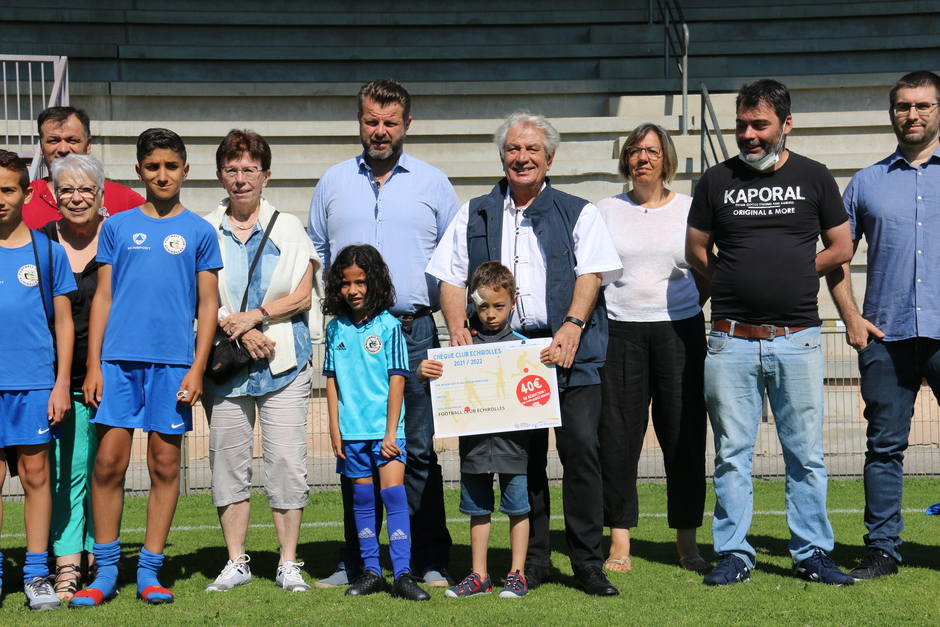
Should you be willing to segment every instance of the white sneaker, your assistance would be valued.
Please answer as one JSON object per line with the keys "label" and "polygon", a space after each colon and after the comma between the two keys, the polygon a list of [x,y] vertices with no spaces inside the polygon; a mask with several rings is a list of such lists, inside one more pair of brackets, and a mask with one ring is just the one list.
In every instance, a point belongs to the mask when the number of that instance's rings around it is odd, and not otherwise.
{"label": "white sneaker", "polygon": [[305,592],[310,590],[310,586],[303,580],[300,568],[305,564],[302,562],[298,562],[285,561],[282,565],[278,567],[276,577],[276,582],[278,586],[285,590],[293,592]]}
{"label": "white sneaker", "polygon": [[52,586],[45,577],[36,577],[31,580],[24,583],[24,589],[27,601],[27,606],[33,611],[52,610],[60,608],[61,604]]}
{"label": "white sneaker", "polygon": [[217,578],[206,589],[207,592],[218,591],[226,591],[236,586],[248,584],[251,582],[251,573],[247,564],[251,560],[247,554],[243,554],[236,559],[236,561],[229,560]]}

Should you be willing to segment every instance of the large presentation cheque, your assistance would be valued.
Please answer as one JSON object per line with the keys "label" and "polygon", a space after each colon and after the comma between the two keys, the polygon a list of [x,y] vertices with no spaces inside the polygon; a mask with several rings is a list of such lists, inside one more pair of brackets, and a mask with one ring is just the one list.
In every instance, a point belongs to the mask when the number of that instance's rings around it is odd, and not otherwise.
{"label": "large presentation cheque", "polygon": [[540,351],[550,343],[550,338],[434,349],[428,350],[428,358],[443,362],[443,375],[431,383],[432,406],[434,415],[435,437],[440,438],[561,426],[558,389],[555,368],[543,365],[539,358]]}

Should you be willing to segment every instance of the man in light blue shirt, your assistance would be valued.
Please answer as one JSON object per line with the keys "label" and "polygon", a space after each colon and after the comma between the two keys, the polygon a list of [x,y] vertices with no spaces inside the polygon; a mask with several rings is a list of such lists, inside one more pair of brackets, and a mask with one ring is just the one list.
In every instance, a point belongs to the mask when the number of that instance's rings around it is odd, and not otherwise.
{"label": "man in light blue shirt", "polygon": [[[389,268],[398,299],[390,312],[401,320],[408,349],[412,376],[405,381],[405,422],[407,465],[405,482],[412,528],[412,571],[432,587],[445,587],[453,584],[446,571],[451,543],[444,510],[442,473],[433,448],[433,423],[430,398],[415,375],[418,364],[427,357],[427,349],[440,346],[432,314],[439,309],[438,280],[425,274],[425,268],[441,236],[459,208],[457,197],[447,177],[439,170],[403,152],[403,144],[411,122],[409,93],[392,80],[375,80],[363,86],[358,95],[358,117],[363,154],[328,169],[317,184],[311,204],[308,232],[327,270],[334,255],[350,244],[370,244],[379,250]],[[339,571],[315,585],[323,588],[348,584],[362,572],[355,524],[346,527],[346,546],[341,549]],[[345,477],[342,481],[346,521],[352,521],[350,485]]]}
{"label": "man in light blue shirt", "polygon": [[868,426],[864,475],[866,499],[864,540],[869,552],[850,574],[857,579],[870,579],[897,573],[903,523],[901,511],[904,451],[907,447],[915,400],[924,377],[936,395],[940,395],[940,137],[940,75],[921,70],[903,76],[890,92],[889,114],[899,147],[892,155],[856,174],[843,194],[856,248],[863,234],[868,244],[866,290],[862,315],[857,309],[852,290],[848,264],[827,277],[832,295],[846,325],[848,343],[858,350],[862,394]]}

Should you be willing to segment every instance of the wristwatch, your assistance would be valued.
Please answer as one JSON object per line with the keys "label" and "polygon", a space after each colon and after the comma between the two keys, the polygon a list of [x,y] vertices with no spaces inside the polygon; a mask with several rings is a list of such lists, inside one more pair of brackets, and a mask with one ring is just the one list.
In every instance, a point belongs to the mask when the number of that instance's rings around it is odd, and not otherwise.
{"label": "wristwatch", "polygon": [[582,332],[586,327],[586,323],[575,317],[569,316],[564,318],[563,322],[568,322],[572,323],[576,325],[582,329]]}
{"label": "wristwatch", "polygon": [[262,307],[258,307],[259,311],[263,314],[263,318],[262,323],[266,325],[270,323],[270,316],[268,312]]}

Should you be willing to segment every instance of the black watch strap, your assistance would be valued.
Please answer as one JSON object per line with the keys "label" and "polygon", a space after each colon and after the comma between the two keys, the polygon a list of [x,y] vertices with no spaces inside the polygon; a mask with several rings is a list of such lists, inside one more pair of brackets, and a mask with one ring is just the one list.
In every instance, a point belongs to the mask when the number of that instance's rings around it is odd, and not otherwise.
{"label": "black watch strap", "polygon": [[585,322],[575,317],[569,316],[565,317],[563,322],[570,322],[580,327],[583,331],[586,326]]}

